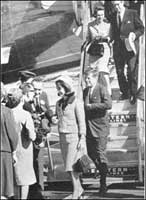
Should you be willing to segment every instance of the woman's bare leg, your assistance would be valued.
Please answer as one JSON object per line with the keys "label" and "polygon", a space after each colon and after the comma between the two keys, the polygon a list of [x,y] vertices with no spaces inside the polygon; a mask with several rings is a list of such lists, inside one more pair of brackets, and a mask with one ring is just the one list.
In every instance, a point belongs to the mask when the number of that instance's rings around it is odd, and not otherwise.
{"label": "woman's bare leg", "polygon": [[78,198],[81,194],[83,191],[83,189],[80,182],[79,173],[73,171],[72,170],[71,175],[73,186],[73,190],[72,199],[78,199]]}
{"label": "woman's bare leg", "polygon": [[21,186],[21,199],[27,199],[28,196],[29,186]]}

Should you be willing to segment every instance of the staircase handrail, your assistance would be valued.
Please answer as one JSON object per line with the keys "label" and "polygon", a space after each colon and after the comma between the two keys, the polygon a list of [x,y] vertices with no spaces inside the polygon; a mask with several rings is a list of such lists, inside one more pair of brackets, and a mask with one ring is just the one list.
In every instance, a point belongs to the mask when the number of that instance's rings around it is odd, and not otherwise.
{"label": "staircase handrail", "polygon": [[[144,101],[137,99],[137,118],[136,123],[137,129],[137,133],[138,151],[138,162],[139,164],[138,169],[139,181],[142,182],[143,182],[144,179],[143,174],[143,162],[142,162],[144,151],[144,124],[145,126],[144,119],[144,112],[145,110],[144,105]],[[145,76],[144,78],[145,72],[145,32],[144,35],[141,36],[139,42],[140,49],[139,52],[139,58],[138,75],[138,83],[137,88],[139,89],[140,87],[145,85],[144,80],[145,82]],[[144,24],[145,18],[145,9],[144,4],[141,4],[140,13],[140,17]]]}

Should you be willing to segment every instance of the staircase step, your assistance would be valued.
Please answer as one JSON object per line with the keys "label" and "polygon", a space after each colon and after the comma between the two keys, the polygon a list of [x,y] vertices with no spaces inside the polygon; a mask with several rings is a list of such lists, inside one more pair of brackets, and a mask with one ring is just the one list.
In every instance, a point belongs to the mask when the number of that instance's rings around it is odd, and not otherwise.
{"label": "staircase step", "polygon": [[111,148],[107,148],[107,155],[108,161],[113,163],[114,162],[124,161],[126,162],[130,160],[131,161],[139,160],[138,159],[138,148],[136,147],[130,147],[128,148],[118,148],[120,149],[114,148],[116,149]]}
{"label": "staircase step", "polygon": [[112,109],[108,112],[119,112],[123,111],[136,112],[136,104],[132,105],[130,103],[128,99],[126,100],[121,100],[123,101],[119,100],[113,100],[112,103]]}
{"label": "staircase step", "polygon": [[136,115],[136,111],[132,110],[120,110],[116,109],[118,110],[109,110],[108,113],[110,115],[129,115],[127,114],[131,115],[135,115],[134,114]]}
{"label": "staircase step", "polygon": [[108,168],[119,167],[123,168],[126,167],[124,168],[129,167],[137,167],[139,163],[138,164],[138,160],[130,160],[126,162],[125,161],[121,161],[115,162],[117,161],[113,162],[110,162],[109,160],[108,164]]}
{"label": "staircase step", "polygon": [[113,138],[117,136],[125,136],[129,135],[128,136],[132,135],[136,135],[137,130],[134,122],[132,125],[132,123],[126,124],[116,124],[112,123],[112,125],[110,122],[110,132],[109,136]]}
{"label": "staircase step", "polygon": [[[107,181],[106,182],[107,186],[112,184],[115,183],[130,183],[128,182],[133,183],[137,182],[134,178],[130,177],[132,178],[129,180],[125,180],[121,177],[107,177]],[[100,184],[99,179],[93,178],[89,178],[91,177],[87,178],[86,178],[82,180],[82,184],[90,185],[95,184],[99,187],[100,187]]]}
{"label": "staircase step", "polygon": [[138,151],[138,147],[130,147],[126,148],[114,148],[116,149],[111,148],[107,148],[107,152],[124,152],[122,153],[129,152],[137,152]]}
{"label": "staircase step", "polygon": [[136,137],[122,136],[118,136],[116,137],[109,137],[108,139],[107,148],[112,149],[121,148],[136,147],[137,145],[137,141]]}
{"label": "staircase step", "polygon": [[124,136],[126,135],[114,136],[114,137],[111,135],[108,136],[108,141],[115,141],[119,140],[132,139],[137,139],[136,135],[130,135]]}
{"label": "staircase step", "polygon": [[124,127],[122,128],[126,127],[129,128],[127,127],[131,127],[135,128],[136,124],[136,122],[134,121],[133,121],[126,123],[120,122],[116,123],[112,122],[109,123],[110,128],[119,128],[122,127],[120,128]]}

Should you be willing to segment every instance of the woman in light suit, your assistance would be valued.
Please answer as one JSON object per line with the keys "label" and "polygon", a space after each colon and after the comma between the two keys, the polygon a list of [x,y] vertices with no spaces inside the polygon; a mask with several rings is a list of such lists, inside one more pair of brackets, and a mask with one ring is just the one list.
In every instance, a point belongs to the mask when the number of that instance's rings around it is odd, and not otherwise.
{"label": "woman in light suit", "polygon": [[78,100],[73,88],[72,79],[68,76],[65,75],[60,77],[56,80],[56,87],[58,94],[61,98],[57,101],[56,106],[56,113],[58,121],[58,129],[60,141],[60,145],[63,159],[65,168],[65,171],[68,172],[71,177],[73,185],[73,194],[70,196],[66,198],[68,199],[79,199],[83,197],[84,190],[83,189],[81,185],[80,178],[79,179],[80,174],[74,168],[74,164],[76,163],[78,151],[83,148],[85,147],[86,142],[86,129],[83,103],[79,100]]}
{"label": "woman in light suit", "polygon": [[111,53],[109,43],[111,35],[111,25],[104,20],[105,18],[105,14],[104,7],[96,7],[95,10],[96,15],[96,19],[88,24],[87,41],[89,45],[87,46],[87,50],[88,52],[88,48],[93,40],[96,38],[100,42],[98,43],[103,44],[104,48],[104,53],[102,57],[98,56],[99,55],[95,56],[89,54],[89,66],[94,69],[98,69],[97,70],[99,73],[99,75],[104,77],[105,79],[105,80],[109,94],[111,95],[111,90],[109,78],[109,70],[108,65]]}

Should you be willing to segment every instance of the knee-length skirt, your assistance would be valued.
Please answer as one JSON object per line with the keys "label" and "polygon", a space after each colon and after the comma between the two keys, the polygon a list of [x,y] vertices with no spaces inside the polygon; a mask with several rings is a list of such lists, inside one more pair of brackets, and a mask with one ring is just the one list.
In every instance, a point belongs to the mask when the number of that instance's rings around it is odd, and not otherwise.
{"label": "knee-length skirt", "polygon": [[73,171],[73,166],[76,161],[77,151],[77,147],[79,140],[78,134],[72,133],[64,134],[66,133],[61,133],[60,136],[60,146],[63,159],[65,168],[65,171]]}

